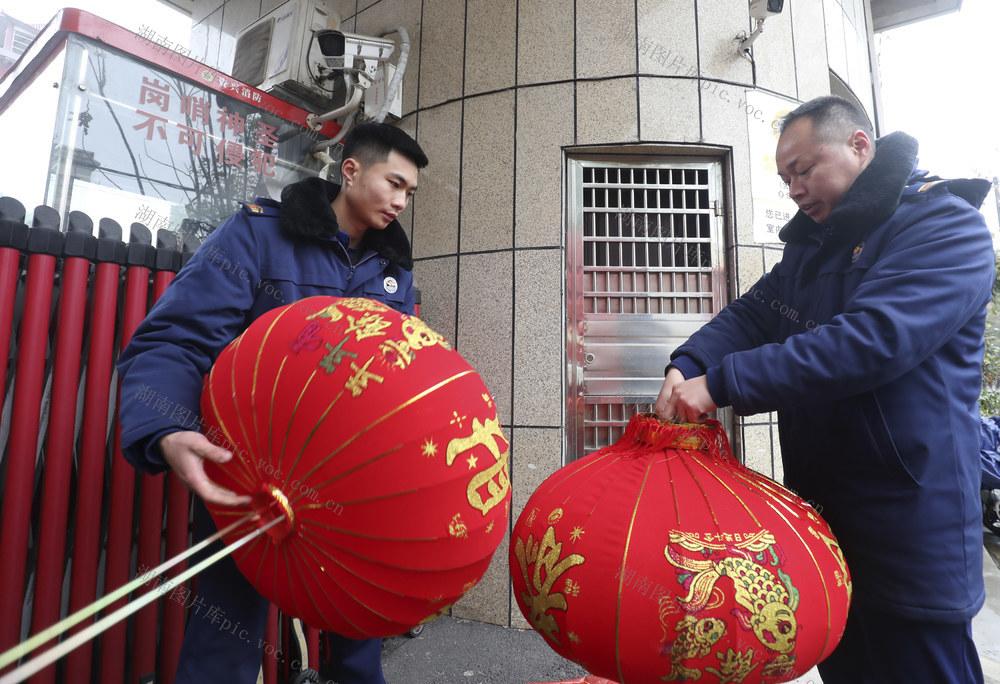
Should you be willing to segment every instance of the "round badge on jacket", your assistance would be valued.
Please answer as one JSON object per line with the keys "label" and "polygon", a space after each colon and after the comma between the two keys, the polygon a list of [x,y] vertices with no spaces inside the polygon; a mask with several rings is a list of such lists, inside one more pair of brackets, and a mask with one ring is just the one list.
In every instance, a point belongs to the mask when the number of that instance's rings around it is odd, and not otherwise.
{"label": "round badge on jacket", "polygon": [[389,276],[384,279],[383,284],[384,289],[387,293],[391,294],[396,292],[398,288],[397,282],[394,277]]}

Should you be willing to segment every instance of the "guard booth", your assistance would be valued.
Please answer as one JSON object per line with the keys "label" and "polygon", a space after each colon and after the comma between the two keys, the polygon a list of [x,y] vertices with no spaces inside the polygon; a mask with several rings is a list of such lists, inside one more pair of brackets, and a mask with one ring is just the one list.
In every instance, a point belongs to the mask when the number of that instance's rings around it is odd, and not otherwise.
{"label": "guard booth", "polygon": [[[30,153],[8,158],[0,179],[0,340],[4,394],[0,441],[0,654],[190,546],[188,492],[173,475],[141,476],[121,458],[115,417],[118,398],[114,362],[139,322],[201,240],[244,201],[257,196],[278,197],[282,187],[319,171],[308,150],[340,129],[330,121],[318,133],[305,126],[307,111],[86,12],[66,9],[55,15],[0,84],[0,128],[11,140],[31,140]],[[195,593],[195,578],[33,677],[31,681],[171,681],[185,621]],[[290,639],[273,610],[268,644]],[[264,681],[276,682],[280,666],[275,657],[264,657]],[[101,612],[105,616],[125,602],[125,598]],[[308,641],[315,646],[319,634],[311,629]],[[139,591],[155,591],[156,578]]]}
{"label": "guard booth", "polygon": [[43,203],[66,217],[71,209],[119,222],[125,230],[135,220],[154,230],[192,231],[199,236],[235,211],[238,201],[274,195],[286,184],[319,171],[310,161],[309,148],[339,130],[331,121],[318,133],[305,126],[306,110],[251,87],[194,60],[78,9],[61,11],[38,36],[0,86],[0,124],[10,137],[38,139],[35,151],[18,159],[17,172],[0,175],[0,195],[16,197],[30,209]]}

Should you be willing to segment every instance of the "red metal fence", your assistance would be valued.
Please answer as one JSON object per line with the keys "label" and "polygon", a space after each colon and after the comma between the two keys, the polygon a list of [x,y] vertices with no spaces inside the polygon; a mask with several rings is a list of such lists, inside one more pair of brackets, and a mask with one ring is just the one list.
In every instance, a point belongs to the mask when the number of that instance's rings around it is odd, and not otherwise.
{"label": "red metal fence", "polygon": [[[123,243],[121,226],[109,219],[100,219],[95,236],[93,219],[80,212],[71,212],[64,223],[52,208],[36,207],[30,227],[24,224],[25,208],[13,197],[0,198],[0,349],[4,350],[0,370],[4,398],[0,435],[0,588],[0,653],[52,624],[190,546],[190,502],[188,492],[174,475],[139,475],[120,455],[116,408],[118,397],[114,361],[148,311],[198,244],[177,245],[175,234],[160,230],[155,247],[149,230],[140,223],[131,224],[129,241]],[[81,681],[119,682],[172,682],[185,622],[185,605],[163,598],[33,677],[32,682]],[[279,668],[265,660],[265,682],[275,683]],[[76,633],[94,621],[93,617],[72,630]],[[316,631],[310,630],[310,646],[316,646]],[[276,611],[272,611],[272,629],[278,630]],[[171,577],[183,571],[184,563],[170,571]],[[107,616],[125,599],[102,612]]]}

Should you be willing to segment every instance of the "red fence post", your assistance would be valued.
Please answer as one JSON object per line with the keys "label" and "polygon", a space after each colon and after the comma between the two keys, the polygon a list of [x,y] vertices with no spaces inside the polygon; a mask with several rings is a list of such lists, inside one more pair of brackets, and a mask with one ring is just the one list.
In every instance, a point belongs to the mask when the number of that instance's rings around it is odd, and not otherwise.
{"label": "red fence post", "polygon": [[40,206],[34,211],[33,226],[28,235],[29,258],[24,311],[18,343],[16,372],[9,444],[6,460],[6,483],[0,530],[0,588],[0,652],[13,647],[20,639],[31,509],[38,441],[41,402],[45,381],[45,366],[56,259],[61,254],[63,235],[59,230],[59,214],[49,207]]}
{"label": "red fence post", "polygon": [[[154,567],[161,562],[160,553],[163,533],[164,501],[164,483],[167,478],[157,475],[141,474],[140,479],[141,483],[138,548],[138,566],[143,569]],[[133,655],[133,681],[142,681],[145,677],[156,674],[156,658],[158,605],[154,603],[139,611],[136,615]],[[177,250],[176,239],[172,233],[160,230],[158,236],[154,264],[152,305],[161,296],[179,268],[181,255]],[[171,601],[161,602],[165,613],[170,605],[180,608],[183,619],[183,605]],[[154,588],[140,588],[137,593],[138,597]],[[172,569],[171,577],[180,571]],[[167,557],[171,556],[168,548]]]}
{"label": "red fence post", "polygon": [[[93,235],[93,221],[85,214],[75,211],[70,213],[63,251],[63,263],[50,404],[50,414],[45,452],[40,529],[37,537],[38,559],[34,598],[32,633],[37,633],[59,621],[63,581],[65,573],[65,551],[78,393],[80,384],[80,364],[89,273],[96,248],[96,239]],[[36,684],[52,684],[55,680],[57,666],[51,665],[31,679]],[[55,645],[54,641],[39,648],[39,654]]]}
{"label": "red fence post", "polygon": [[[111,457],[111,495],[106,552],[105,593],[123,585],[128,581],[133,537],[133,511],[136,471],[125,461],[120,448],[120,430],[116,418],[113,428],[114,445]],[[149,289],[149,274],[156,258],[149,230],[140,224],[134,223],[130,227],[124,300],[121,329],[121,350],[126,347],[133,333],[146,314]],[[100,681],[104,684],[119,684],[123,681],[126,632],[126,621],[110,627],[102,636]],[[108,614],[123,606],[127,601],[123,598],[106,608]]]}
{"label": "red fence post", "polygon": [[26,249],[29,229],[24,223],[25,213],[23,205],[12,197],[1,197],[0,202],[0,353],[2,353],[2,368],[0,368],[0,384],[6,396],[7,367],[10,356],[10,343],[14,314],[14,305],[19,277],[21,251]]}
{"label": "red fence post", "polygon": [[[166,541],[165,545],[166,557],[172,558],[187,548],[190,520],[190,498],[188,490],[171,470],[167,475]],[[170,683],[174,680],[185,627],[185,602],[166,601],[164,605],[159,657],[159,681]],[[191,254],[177,251],[176,239],[172,233],[158,230],[156,273],[154,277],[154,300],[158,300],[184,262]],[[174,577],[186,569],[186,561],[168,570],[168,577]],[[169,254],[171,263],[166,263]]]}
{"label": "red fence post", "polygon": [[262,657],[263,681],[264,684],[277,684],[278,669],[276,658],[265,656],[267,645],[276,645],[279,640],[279,612],[276,606],[272,603],[269,608],[269,612],[267,624],[265,632],[265,643],[261,650]]}
{"label": "red fence post", "polygon": [[[96,254],[95,281],[93,290],[90,323],[90,346],[88,355],[82,431],[78,472],[76,520],[69,612],[73,613],[92,603],[96,597],[105,459],[107,450],[109,402],[112,372],[115,324],[121,265],[126,261],[126,246],[121,240],[121,228],[115,221],[106,218],[100,220]],[[91,681],[92,643],[88,642],[67,655],[66,670],[82,681]],[[72,635],[92,623],[92,617],[71,630]]]}

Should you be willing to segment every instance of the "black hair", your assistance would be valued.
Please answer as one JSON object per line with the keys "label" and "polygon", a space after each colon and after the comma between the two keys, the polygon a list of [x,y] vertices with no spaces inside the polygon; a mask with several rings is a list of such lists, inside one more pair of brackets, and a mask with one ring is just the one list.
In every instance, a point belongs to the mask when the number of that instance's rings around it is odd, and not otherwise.
{"label": "black hair", "polygon": [[829,141],[842,136],[846,137],[856,130],[862,130],[873,143],[875,139],[872,127],[866,115],[846,99],[836,96],[821,96],[806,102],[783,117],[779,125],[779,134],[798,119],[809,118],[813,123],[815,135],[820,139]]}
{"label": "black hair", "polygon": [[365,167],[384,161],[388,158],[390,152],[394,150],[406,157],[416,165],[418,169],[423,168],[429,163],[427,157],[415,140],[402,130],[388,124],[370,122],[360,124],[349,131],[344,140],[342,159],[355,158]]}

